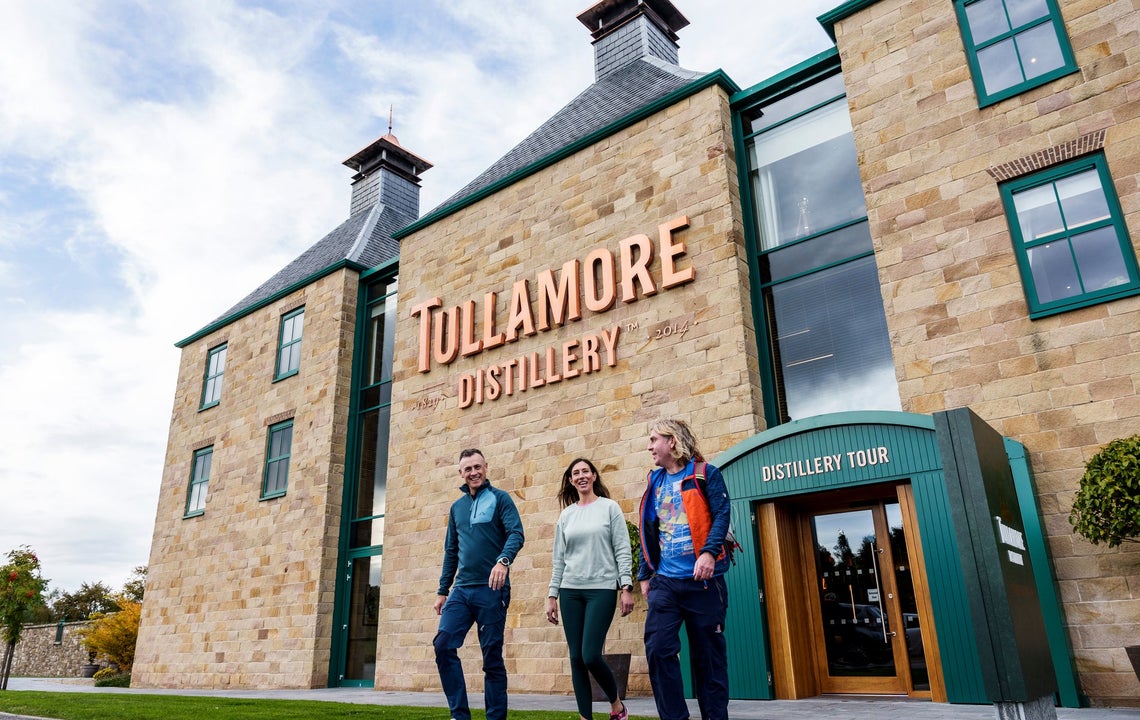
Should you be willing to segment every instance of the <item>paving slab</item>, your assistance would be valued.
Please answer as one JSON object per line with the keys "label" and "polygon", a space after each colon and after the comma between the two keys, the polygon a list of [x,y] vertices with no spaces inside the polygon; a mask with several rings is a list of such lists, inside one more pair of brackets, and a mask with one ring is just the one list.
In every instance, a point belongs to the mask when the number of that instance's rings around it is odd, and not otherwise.
{"label": "paving slab", "polygon": [[[821,718],[845,720],[992,720],[997,716],[992,705],[959,705],[877,696],[822,696],[803,700],[746,701],[732,699],[729,706],[729,720],[817,720]],[[59,692],[82,692],[144,694],[167,694],[193,696],[305,700],[378,705],[397,705],[419,707],[440,707],[442,720],[447,720],[446,704],[442,693],[377,691],[369,688],[346,688],[250,690],[157,689],[145,688],[94,688],[92,680],[33,678],[11,678],[8,691],[37,690]],[[563,710],[576,715],[576,703],[571,695],[516,694],[509,695],[510,708],[520,710]],[[1140,708],[1057,708],[1057,720],[1140,720]],[[631,714],[656,718],[655,708],[652,698],[638,697],[625,700]],[[473,708],[483,708],[482,694],[469,693]],[[608,709],[608,703],[596,703],[594,715],[604,717]],[[0,720],[39,720],[1,712]],[[694,719],[700,717],[695,701],[690,701],[690,711]]]}

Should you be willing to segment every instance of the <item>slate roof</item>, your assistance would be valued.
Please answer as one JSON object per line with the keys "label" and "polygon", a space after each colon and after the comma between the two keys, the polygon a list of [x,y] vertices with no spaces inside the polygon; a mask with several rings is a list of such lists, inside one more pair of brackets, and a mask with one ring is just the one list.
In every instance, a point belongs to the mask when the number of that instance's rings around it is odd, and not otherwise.
{"label": "slate roof", "polygon": [[[427,215],[455,204],[527,167],[537,163],[582,138],[704,77],[707,73],[689,71],[653,57],[642,57],[596,81],[489,168]],[[356,213],[276,274],[197,333],[176,345],[182,346],[270,300],[277,294],[346,260],[371,268],[398,255],[400,243],[392,236],[417,219],[379,204]]]}
{"label": "slate roof", "polygon": [[435,211],[456,203],[571,144],[576,141],[685,86],[708,74],[686,70],[653,57],[646,56],[631,62],[591,85],[515,147],[467,185],[437,207]]}
{"label": "slate roof", "polygon": [[274,296],[304,280],[347,260],[365,267],[374,267],[398,255],[399,243],[391,237],[399,229],[415,219],[378,203],[369,208],[357,212],[256,289],[209,324],[208,328],[253,309]]}

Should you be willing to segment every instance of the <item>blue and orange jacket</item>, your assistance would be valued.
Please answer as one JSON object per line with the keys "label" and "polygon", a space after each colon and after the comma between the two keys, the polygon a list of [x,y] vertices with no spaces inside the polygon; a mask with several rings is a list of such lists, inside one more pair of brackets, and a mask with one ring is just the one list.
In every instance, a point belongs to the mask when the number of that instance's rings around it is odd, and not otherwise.
{"label": "blue and orange jacket", "polygon": [[[730,525],[731,506],[725,483],[719,470],[698,457],[689,460],[681,486],[682,501],[689,524],[696,556],[707,551],[716,557],[714,576],[724,575],[730,563],[726,545],[726,538]],[[656,468],[647,475],[647,487],[642,499],[639,512],[639,533],[642,560],[638,570],[638,580],[646,580],[654,574],[660,561],[660,536],[657,518],[649,522],[647,515],[651,506],[654,487],[665,479],[666,471],[662,468]],[[703,479],[704,491],[698,479],[699,475]]]}

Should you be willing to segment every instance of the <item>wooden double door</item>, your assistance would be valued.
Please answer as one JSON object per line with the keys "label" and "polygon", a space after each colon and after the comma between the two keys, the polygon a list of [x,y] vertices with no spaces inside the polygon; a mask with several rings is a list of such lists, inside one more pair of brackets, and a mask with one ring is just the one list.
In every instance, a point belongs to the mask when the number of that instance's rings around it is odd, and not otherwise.
{"label": "wooden double door", "polygon": [[852,491],[835,491],[758,506],[762,539],[767,534],[771,551],[764,553],[765,584],[777,594],[768,598],[777,696],[791,698],[827,694],[895,694],[944,700],[928,592],[909,485],[886,485]]}

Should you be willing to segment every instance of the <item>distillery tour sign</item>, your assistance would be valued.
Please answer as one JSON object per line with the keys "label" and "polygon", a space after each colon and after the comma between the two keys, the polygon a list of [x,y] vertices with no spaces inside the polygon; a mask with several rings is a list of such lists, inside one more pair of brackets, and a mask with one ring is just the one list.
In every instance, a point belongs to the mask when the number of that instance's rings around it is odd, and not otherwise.
{"label": "distillery tour sign", "polygon": [[[526,277],[512,282],[506,304],[507,323],[499,327],[500,294],[492,290],[456,305],[446,305],[438,295],[414,305],[409,314],[419,320],[417,369],[421,373],[513,343],[527,337],[549,332],[589,315],[603,315],[612,309],[617,301],[628,304],[689,283],[696,277],[693,266],[678,268],[678,262],[686,253],[686,246],[675,234],[689,226],[688,216],[680,216],[659,225],[656,242],[645,234],[636,234],[619,241],[617,254],[607,247],[598,247],[581,258],[570,259],[557,270],[548,267],[536,273],[532,281]],[[617,345],[622,326],[615,324],[555,343],[459,374],[455,382],[459,408],[463,408],[597,372],[617,364]],[[661,258],[656,278],[652,270],[653,258]]]}

